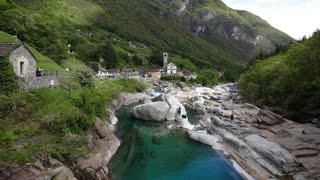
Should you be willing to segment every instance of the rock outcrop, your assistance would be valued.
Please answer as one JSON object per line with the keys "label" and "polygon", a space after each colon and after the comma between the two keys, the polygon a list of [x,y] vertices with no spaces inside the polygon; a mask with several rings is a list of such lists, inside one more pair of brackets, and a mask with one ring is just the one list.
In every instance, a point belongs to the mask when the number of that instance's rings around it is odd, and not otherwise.
{"label": "rock outcrop", "polygon": [[193,125],[190,124],[187,117],[187,113],[184,106],[180,103],[178,99],[171,95],[169,95],[161,94],[161,95],[155,98],[156,102],[153,102],[140,105],[133,107],[131,111],[135,117],[142,120],[151,121],[171,121],[176,120],[178,124],[182,127],[190,130],[193,129]]}
{"label": "rock outcrop", "polygon": [[57,160],[50,157],[46,155],[41,156],[39,160],[34,163],[29,164],[21,166],[15,165],[9,165],[1,164],[0,173],[0,179],[3,180],[10,180],[8,179],[17,180],[47,180],[45,179],[52,180],[62,180],[66,179],[71,180],[75,180],[78,178],[75,178],[73,172],[67,167]]}
{"label": "rock outcrop", "polygon": [[247,103],[242,103],[235,84],[224,84],[211,88],[197,87],[188,92],[176,89],[170,93],[176,96],[185,103],[190,105],[200,116],[200,123],[202,127],[207,129],[210,133],[190,131],[188,133],[190,138],[201,142],[210,146],[214,149],[223,151],[234,163],[235,168],[243,170],[242,175],[247,179],[280,179],[284,178],[295,179],[320,179],[320,129],[312,125],[299,124],[286,119],[279,115]]}

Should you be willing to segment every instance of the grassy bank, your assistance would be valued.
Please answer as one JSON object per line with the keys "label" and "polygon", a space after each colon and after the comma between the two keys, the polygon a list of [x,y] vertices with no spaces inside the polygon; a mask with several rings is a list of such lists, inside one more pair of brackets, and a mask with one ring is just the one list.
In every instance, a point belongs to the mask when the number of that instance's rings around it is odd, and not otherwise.
{"label": "grassy bank", "polygon": [[60,88],[52,89],[45,88],[36,90],[26,93],[18,93],[0,97],[0,161],[4,162],[24,164],[35,161],[40,153],[45,153],[57,158],[62,161],[75,159],[87,153],[86,131],[94,124],[96,117],[103,118],[107,116],[106,108],[112,100],[122,92],[129,92],[131,93],[143,91],[146,87],[146,85],[134,79],[116,79],[114,80],[102,80],[96,82],[96,88],[92,89],[82,89],[72,92]]}

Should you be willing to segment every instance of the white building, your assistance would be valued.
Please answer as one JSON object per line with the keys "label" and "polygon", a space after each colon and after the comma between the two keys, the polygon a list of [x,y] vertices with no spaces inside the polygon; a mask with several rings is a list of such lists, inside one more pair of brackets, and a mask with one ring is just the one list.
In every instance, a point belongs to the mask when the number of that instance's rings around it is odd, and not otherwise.
{"label": "white building", "polygon": [[100,78],[101,77],[108,77],[109,74],[107,69],[100,67],[97,74],[95,75]]}
{"label": "white building", "polygon": [[177,66],[173,63],[169,63],[166,68],[166,74],[177,74]]}

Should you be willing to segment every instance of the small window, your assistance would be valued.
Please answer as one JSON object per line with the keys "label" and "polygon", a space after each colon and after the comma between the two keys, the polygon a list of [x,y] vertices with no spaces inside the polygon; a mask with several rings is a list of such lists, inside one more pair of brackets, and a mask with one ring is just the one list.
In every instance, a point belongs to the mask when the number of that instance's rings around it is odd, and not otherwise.
{"label": "small window", "polygon": [[23,75],[24,71],[24,62],[20,62],[20,75]]}

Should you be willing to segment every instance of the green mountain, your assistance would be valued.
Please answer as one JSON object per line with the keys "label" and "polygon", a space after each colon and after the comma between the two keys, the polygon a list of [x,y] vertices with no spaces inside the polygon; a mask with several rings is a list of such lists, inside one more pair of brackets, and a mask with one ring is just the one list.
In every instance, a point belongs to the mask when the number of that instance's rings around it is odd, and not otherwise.
{"label": "green mountain", "polygon": [[[175,0],[116,0],[58,0],[54,1],[46,0],[41,1],[35,0],[22,1],[16,0],[0,0],[0,30],[18,36],[20,40],[26,42],[59,63],[68,58],[68,43],[75,53],[76,58],[95,68],[102,58],[106,66],[129,67],[138,66],[132,60],[132,55],[137,55],[144,65],[148,64],[150,57],[161,51],[169,52],[172,58],[187,61],[185,68],[193,69],[212,68],[224,71],[228,79],[234,79],[235,75],[240,73],[243,68],[243,62],[255,56],[261,52],[269,53],[278,45],[283,45],[292,40],[289,36],[273,28],[269,24],[250,13],[229,8],[219,0],[189,0],[185,1]],[[110,45],[112,50],[116,52],[116,57],[110,53]]]}
{"label": "green mountain", "polygon": [[278,54],[255,62],[249,68],[240,78],[239,83],[243,91],[246,98],[252,102],[262,105],[275,106],[279,107],[283,114],[292,119],[304,122],[319,117],[320,113],[320,45],[320,31],[316,31],[310,39],[298,43],[292,44],[289,47],[279,50]]}

